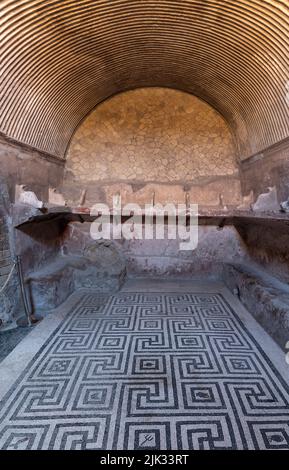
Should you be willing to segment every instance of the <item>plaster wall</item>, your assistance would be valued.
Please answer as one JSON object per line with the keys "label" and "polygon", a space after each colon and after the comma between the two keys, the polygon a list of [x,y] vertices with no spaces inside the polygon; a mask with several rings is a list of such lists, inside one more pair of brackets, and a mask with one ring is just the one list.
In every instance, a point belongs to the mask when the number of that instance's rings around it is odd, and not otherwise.
{"label": "plaster wall", "polygon": [[15,195],[15,184],[25,184],[30,190],[34,191],[39,198],[45,201],[48,201],[48,187],[59,187],[62,181],[63,175],[64,162],[54,157],[27,146],[8,139],[0,134],[0,175],[7,185],[9,193],[10,199],[13,203]]}
{"label": "plaster wall", "polygon": [[243,161],[240,166],[240,172],[243,194],[248,194],[252,189],[256,198],[260,193],[267,192],[268,186],[276,186],[278,195],[279,202],[283,201],[289,197],[289,140],[287,139],[248,159]]}
{"label": "plaster wall", "polygon": [[142,202],[150,203],[153,197],[160,203],[172,201],[184,203],[187,192],[192,203],[198,203],[202,205],[219,205],[219,193],[224,193],[225,202],[235,204],[240,200],[240,184],[234,144],[229,128],[219,113],[203,101],[192,95],[171,89],[157,88],[142,88],[117,95],[99,105],[81,124],[73,137],[68,151],[64,185],[64,191],[69,200],[77,199],[83,188],[88,190],[87,198],[91,202],[100,200],[110,202],[113,194],[120,194],[125,202]]}

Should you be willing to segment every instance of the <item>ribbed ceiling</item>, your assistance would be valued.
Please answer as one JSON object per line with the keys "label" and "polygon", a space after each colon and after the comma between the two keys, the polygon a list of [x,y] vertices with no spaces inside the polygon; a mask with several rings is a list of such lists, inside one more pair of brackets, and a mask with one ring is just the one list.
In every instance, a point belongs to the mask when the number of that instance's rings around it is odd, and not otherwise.
{"label": "ribbed ceiling", "polygon": [[228,120],[237,139],[241,159],[289,136],[289,107],[286,101],[286,85],[289,79],[289,1],[263,0],[138,0],[18,1],[2,0],[1,57],[1,104],[0,129],[8,136],[58,156],[63,157],[72,134],[79,123],[97,104],[113,94],[133,88],[147,86],[163,86],[177,88],[194,94],[210,103]]}

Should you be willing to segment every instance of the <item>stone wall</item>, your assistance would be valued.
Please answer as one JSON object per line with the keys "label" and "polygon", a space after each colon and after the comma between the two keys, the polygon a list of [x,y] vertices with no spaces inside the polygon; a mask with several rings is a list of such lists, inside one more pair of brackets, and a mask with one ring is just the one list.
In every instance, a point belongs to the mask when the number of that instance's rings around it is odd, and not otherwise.
{"label": "stone wall", "polygon": [[64,162],[57,158],[39,151],[28,146],[18,143],[7,138],[0,134],[0,174],[7,184],[11,201],[14,201],[16,184],[25,184],[30,189],[35,192],[40,199],[48,201],[48,187],[58,187],[62,181]]}
{"label": "stone wall", "polygon": [[285,222],[284,224],[271,221],[266,224],[245,224],[237,226],[237,230],[245,245],[251,260],[264,269],[269,274],[277,278],[281,281],[289,285],[289,233],[288,226]]}
{"label": "stone wall", "polygon": [[[278,201],[281,202],[287,200],[289,196],[289,140],[287,139],[279,143],[268,148],[261,153],[252,156],[240,163],[240,172],[242,191],[243,195],[248,195],[252,189],[255,201],[259,195],[268,191],[268,187],[276,186]],[[251,260],[255,262],[269,273],[288,285],[289,281],[289,237],[288,226],[284,224],[279,225],[272,222],[264,226],[256,224],[246,225],[238,228],[240,234],[246,245]]]}
{"label": "stone wall", "polygon": [[224,265],[223,276],[223,280],[228,288],[236,295],[246,308],[252,315],[273,338],[283,350],[287,343],[289,336],[289,305],[288,300],[289,290],[289,286],[280,282],[275,278],[270,276],[267,272],[260,269],[258,265],[229,264]]}
{"label": "stone wall", "polygon": [[[181,250],[180,243],[184,240],[180,237],[178,229],[176,239],[168,239],[166,226],[164,230],[165,237],[161,239],[138,239],[132,236],[130,240],[122,237],[116,240],[99,241],[99,243],[107,243],[117,247],[126,264],[128,276],[170,276],[192,278],[198,278],[207,277],[218,278],[222,275],[224,263],[237,262],[245,262],[249,260],[245,244],[234,227],[225,227],[220,230],[212,226],[198,226],[198,244],[195,250]],[[71,224],[70,234],[64,242],[68,248],[68,252],[76,254],[83,252],[83,240],[86,246],[96,243],[90,237],[91,224],[86,223],[82,224]],[[106,269],[110,269],[112,262],[108,262]],[[144,235],[144,229],[142,225],[142,232]],[[80,236],[81,231],[85,236]],[[105,250],[104,255],[105,262]]]}
{"label": "stone wall", "polygon": [[174,202],[185,202],[186,192],[190,192],[191,202],[207,205],[216,205],[219,201],[219,194],[225,191],[225,200],[227,204],[240,202],[240,185],[234,145],[228,126],[221,116],[210,106],[196,97],[176,90],[157,88],[144,88],[120,94],[102,103],[85,119],[76,132],[72,140],[68,151],[64,191],[68,199],[77,198],[83,188],[88,188],[88,198],[93,202],[111,199],[111,193],[120,193],[128,202],[143,200],[150,203],[154,192],[159,203],[165,203],[169,194]]}
{"label": "stone wall", "polygon": [[255,199],[260,193],[267,192],[268,186],[276,186],[278,194],[279,202],[283,201],[289,197],[289,141],[288,139],[267,149],[261,153],[253,156],[241,163],[240,168],[240,172],[243,194],[247,194],[252,190],[254,191]]}
{"label": "stone wall", "polygon": [[141,276],[145,275],[150,276],[177,276],[189,278],[199,278],[208,277],[217,279],[221,277],[224,263],[241,261],[245,262],[248,258],[245,246],[235,229],[232,227],[226,227],[220,231],[215,227],[209,226],[200,226],[198,232],[199,239],[197,248],[194,250],[180,250],[180,244],[181,240],[179,237],[175,240],[120,240],[119,243],[126,259],[128,274]]}
{"label": "stone wall", "polygon": [[[15,225],[25,220],[38,211],[27,206],[14,205],[16,184],[23,184],[36,193],[39,199],[48,201],[48,187],[58,187],[62,180],[64,162],[48,154],[43,153],[29,146],[18,143],[0,134],[0,289],[4,284],[11,270],[16,255],[20,255],[23,265],[24,275],[41,265],[51,261],[59,252],[59,241],[55,240],[49,244],[38,241],[14,229]],[[20,319],[24,316],[23,306],[21,300],[19,281],[16,267],[0,299],[0,319],[5,323]]]}
{"label": "stone wall", "polygon": [[0,329],[13,321],[15,314],[16,308],[19,302],[20,294],[19,286],[16,268],[14,265],[15,259],[15,255],[12,233],[12,221],[10,213],[10,209],[11,207],[6,183],[0,178]]}

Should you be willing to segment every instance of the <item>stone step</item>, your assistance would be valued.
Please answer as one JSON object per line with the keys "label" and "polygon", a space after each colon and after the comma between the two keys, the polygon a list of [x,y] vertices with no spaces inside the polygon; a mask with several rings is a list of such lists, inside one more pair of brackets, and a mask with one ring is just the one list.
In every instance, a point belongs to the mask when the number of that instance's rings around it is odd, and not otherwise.
{"label": "stone step", "polygon": [[247,309],[279,345],[283,349],[289,338],[289,286],[281,282],[277,279],[269,275],[261,269],[254,267],[256,266],[234,263],[228,263],[223,265],[223,278],[225,283],[230,290],[238,295],[239,299]]}

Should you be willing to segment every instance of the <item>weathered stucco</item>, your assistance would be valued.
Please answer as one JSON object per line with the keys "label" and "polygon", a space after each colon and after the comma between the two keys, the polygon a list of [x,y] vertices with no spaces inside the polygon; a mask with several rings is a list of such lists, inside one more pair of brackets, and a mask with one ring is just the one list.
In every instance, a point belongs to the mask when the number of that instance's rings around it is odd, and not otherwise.
{"label": "weathered stucco", "polygon": [[194,96],[176,90],[157,88],[144,88],[120,94],[99,105],[82,123],[73,137],[67,156],[67,166],[78,179],[98,181],[109,180],[129,180],[166,182],[191,181],[199,177],[210,176],[232,175],[237,173],[237,167],[231,134],[223,118],[211,107]]}
{"label": "weathered stucco", "polygon": [[24,184],[29,189],[35,192],[40,199],[48,201],[48,190],[49,186],[54,188],[59,186],[62,182],[64,161],[42,152],[7,138],[0,134],[0,175],[6,183],[8,188],[11,201],[14,201],[16,184]]}
{"label": "weathered stucco", "polygon": [[283,201],[289,197],[289,139],[287,139],[242,162],[240,166],[240,174],[243,194],[248,194],[252,189],[256,198],[261,193],[266,192],[268,187],[276,186],[279,202]]}
{"label": "weathered stucco", "polygon": [[246,261],[247,257],[246,249],[244,244],[236,231],[233,227],[226,227],[222,230],[217,230],[217,228],[212,226],[199,226],[198,231],[198,245],[195,250],[180,250],[180,244],[181,240],[179,236],[174,240],[162,239],[164,240],[139,240],[135,239],[131,240],[120,240],[119,244],[126,258],[128,274],[140,276],[144,275],[155,276],[182,276],[196,278],[210,277],[217,278],[221,276],[222,268],[225,263],[231,262]]}

